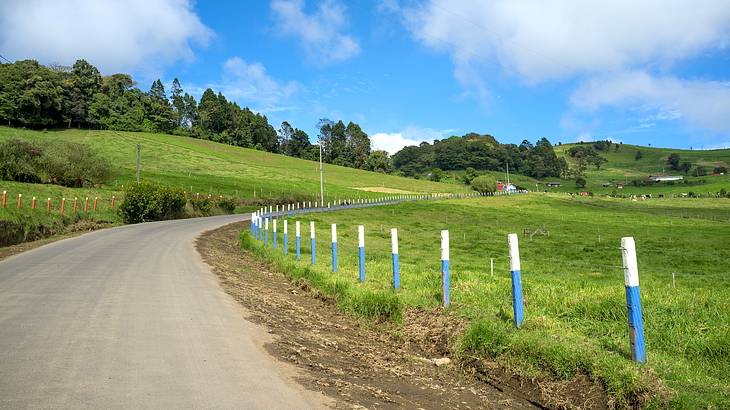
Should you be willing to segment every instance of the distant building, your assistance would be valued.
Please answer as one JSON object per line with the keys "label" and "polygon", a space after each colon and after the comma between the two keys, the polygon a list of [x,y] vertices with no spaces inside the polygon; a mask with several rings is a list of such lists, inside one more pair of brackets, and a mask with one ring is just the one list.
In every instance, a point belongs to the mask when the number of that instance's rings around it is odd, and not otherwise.
{"label": "distant building", "polygon": [[545,185],[548,187],[560,187],[561,185],[560,183],[556,182],[549,182]]}
{"label": "distant building", "polygon": [[683,176],[658,175],[652,175],[654,176],[649,176],[648,180],[655,182],[661,182],[674,181],[683,180]]}
{"label": "distant building", "polygon": [[517,187],[513,184],[507,184],[502,181],[497,181],[496,188],[497,192],[513,192],[517,191]]}

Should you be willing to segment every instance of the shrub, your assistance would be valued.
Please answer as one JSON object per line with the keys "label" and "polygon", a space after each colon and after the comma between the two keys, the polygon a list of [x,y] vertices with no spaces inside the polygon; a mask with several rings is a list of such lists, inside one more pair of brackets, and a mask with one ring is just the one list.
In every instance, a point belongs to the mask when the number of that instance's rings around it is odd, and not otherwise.
{"label": "shrub", "polygon": [[576,186],[580,188],[585,188],[586,184],[586,182],[585,178],[581,177],[577,177],[579,178],[576,178]]}
{"label": "shrub", "polygon": [[108,161],[99,157],[87,145],[63,141],[52,141],[32,142],[18,139],[14,139],[0,143],[0,179],[22,182],[49,183],[72,187],[79,187],[100,184],[111,175],[111,167]]}
{"label": "shrub", "polygon": [[137,223],[151,221],[170,219],[181,216],[183,212],[186,201],[185,194],[182,190],[176,188],[172,188],[150,182],[143,181],[137,184],[131,184],[125,192],[125,198],[119,208],[120,214],[125,223]]}
{"label": "shrub", "polygon": [[98,185],[107,179],[111,174],[111,164],[105,159],[100,157],[90,148],[83,144],[61,141],[51,141],[46,145],[41,163],[41,171],[44,175],[46,181],[56,184],[71,187],[78,187]]}
{"label": "shrub", "polygon": [[233,214],[237,205],[235,200],[232,198],[225,198],[225,197],[218,200],[216,205],[227,214]]}
{"label": "shrub", "polygon": [[494,188],[492,184],[492,179],[487,176],[483,175],[474,178],[471,182],[472,189],[478,192],[483,194],[489,192],[493,192]]}
{"label": "shrub", "polygon": [[213,202],[206,196],[197,196],[190,199],[190,203],[194,210],[204,216],[209,216],[213,206]]}
{"label": "shrub", "polygon": [[0,144],[0,179],[14,181],[36,183],[42,181],[37,171],[39,160],[43,153],[42,149],[36,145],[27,141],[16,139],[11,139]]}

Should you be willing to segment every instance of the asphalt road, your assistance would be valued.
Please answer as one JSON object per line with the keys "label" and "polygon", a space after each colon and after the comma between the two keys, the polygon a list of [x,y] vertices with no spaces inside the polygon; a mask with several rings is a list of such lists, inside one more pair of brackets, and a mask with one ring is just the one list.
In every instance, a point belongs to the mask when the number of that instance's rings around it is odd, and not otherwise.
{"label": "asphalt road", "polygon": [[295,370],[274,360],[262,347],[269,340],[266,331],[244,319],[246,312],[222,291],[213,275],[192,246],[198,233],[245,218],[239,215],[139,224],[99,231],[53,243],[0,261],[0,408],[317,408],[327,404],[322,396],[306,391],[294,382]]}

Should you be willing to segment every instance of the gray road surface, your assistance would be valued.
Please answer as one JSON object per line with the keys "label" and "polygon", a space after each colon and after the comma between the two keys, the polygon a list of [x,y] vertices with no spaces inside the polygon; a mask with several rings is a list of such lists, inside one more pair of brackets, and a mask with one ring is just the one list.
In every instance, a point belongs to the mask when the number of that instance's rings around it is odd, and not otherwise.
{"label": "gray road surface", "polygon": [[265,331],[243,319],[245,311],[223,292],[193,247],[193,240],[199,233],[244,218],[240,216],[224,216],[126,226],[94,232],[54,243],[0,261],[0,408],[312,408],[325,406],[325,399],[315,393],[307,392],[292,380],[296,375],[293,369],[277,362],[261,348],[268,339]]}

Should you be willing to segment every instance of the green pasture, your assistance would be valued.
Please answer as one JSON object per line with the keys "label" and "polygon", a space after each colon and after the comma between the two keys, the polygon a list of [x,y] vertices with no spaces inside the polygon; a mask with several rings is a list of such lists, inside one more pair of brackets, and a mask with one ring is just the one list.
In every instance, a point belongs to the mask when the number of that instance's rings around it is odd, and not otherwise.
{"label": "green pasture", "polygon": [[[633,202],[627,199],[569,197],[565,194],[530,194],[514,196],[400,204],[393,206],[305,215],[290,220],[289,256],[244,238],[244,245],[271,259],[295,275],[336,296],[342,308],[367,317],[383,315],[399,321],[401,305],[435,308],[440,304],[440,229],[451,231],[452,304],[445,313],[471,322],[454,354],[489,356],[527,376],[539,375],[568,380],[580,371],[603,384],[617,406],[649,405],[655,407],[696,408],[730,408],[730,282],[727,262],[730,258],[730,199],[660,199]],[[636,238],[648,357],[647,365],[637,365],[630,360],[620,241],[624,235]],[[519,234],[526,317],[522,330],[513,328],[507,234]],[[402,290],[392,291],[390,228],[398,228]],[[361,223],[366,229],[366,282],[357,282],[357,226]],[[339,272],[331,273],[330,223],[337,223]],[[309,220],[316,223],[317,265],[309,267]],[[294,223],[302,221],[302,261],[294,262]],[[490,258],[494,259],[494,276],[490,272]],[[672,288],[672,272],[677,286]]]}

